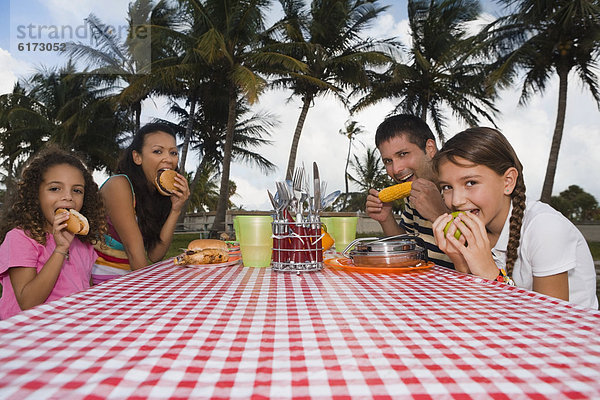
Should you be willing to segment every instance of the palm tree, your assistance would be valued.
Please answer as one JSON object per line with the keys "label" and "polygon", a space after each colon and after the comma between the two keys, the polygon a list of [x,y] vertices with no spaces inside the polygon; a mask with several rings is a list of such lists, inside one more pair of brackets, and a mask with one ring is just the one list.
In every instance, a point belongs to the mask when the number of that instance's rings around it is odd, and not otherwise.
{"label": "palm tree", "polygon": [[[208,168],[202,171],[197,171],[201,176],[194,176],[193,179],[198,182],[190,196],[190,203],[191,210],[198,212],[215,211],[219,201],[219,183],[220,179],[217,172],[215,172],[213,168],[209,166]],[[231,181],[229,186],[230,192],[228,200],[228,209],[235,207],[231,199],[236,193],[237,187],[235,182]]]}
{"label": "palm tree", "polygon": [[353,111],[361,109],[385,99],[394,98],[401,99],[393,111],[417,115],[424,120],[430,117],[440,141],[444,141],[444,129],[446,125],[445,107],[454,115],[469,125],[477,125],[480,116],[494,124],[493,117],[497,110],[493,103],[495,93],[490,89],[486,82],[486,65],[478,56],[476,42],[477,36],[469,35],[467,23],[476,19],[480,11],[479,0],[408,0],[408,13],[412,39],[408,63],[396,62],[384,73],[375,76],[372,90],[355,105]]}
{"label": "palm tree", "polygon": [[338,130],[340,134],[348,138],[349,142],[347,156],[344,173],[345,183],[345,192],[347,197],[349,193],[349,185],[348,180],[349,178],[348,169],[350,161],[351,152],[353,141],[356,137],[356,136],[365,132],[363,126],[359,125],[357,121],[350,120],[345,123],[345,128]]}
{"label": "palm tree", "polygon": [[377,41],[371,38],[363,38],[365,31],[388,6],[379,7],[378,0],[312,0],[310,12],[304,11],[304,0],[280,0],[286,16],[269,31],[272,37],[283,42],[279,47],[281,51],[305,62],[308,66],[308,71],[303,74],[292,74],[273,81],[274,87],[292,88],[292,96],[299,96],[302,100],[302,108],[295,129],[286,170],[286,179],[291,179],[294,169],[298,146],[302,130],[308,111],[318,96],[333,94],[344,104],[348,104],[345,89],[367,86],[368,80],[368,67],[389,64],[390,58],[378,49],[391,42],[384,40]]}
{"label": "palm tree", "polygon": [[304,69],[304,65],[291,57],[271,51],[260,43],[261,35],[264,31],[264,18],[263,13],[270,4],[271,0],[207,0],[203,2],[196,0],[186,0],[192,5],[207,28],[205,33],[200,36],[200,44],[196,50],[210,68],[223,79],[224,85],[222,89],[228,96],[226,135],[224,140],[220,190],[220,197],[213,226],[211,230],[211,236],[215,237],[219,231],[223,231],[225,227],[225,220],[229,190],[229,180],[237,115],[238,103],[242,97],[252,105],[266,86],[266,80],[258,73],[271,73],[277,70],[295,71]]}
{"label": "palm tree", "polygon": [[122,110],[115,110],[111,101],[107,94],[108,89],[103,85],[102,79],[96,74],[89,74],[85,71],[78,73],[73,63],[69,62],[64,67],[47,69],[32,75],[29,84],[31,88],[29,95],[45,106],[44,115],[46,120],[42,125],[47,131],[49,141],[80,152],[91,169],[103,169],[111,172],[116,166],[114,155],[118,153],[123,134],[128,128],[126,112]]}
{"label": "palm tree", "polygon": [[374,148],[368,148],[364,157],[362,160],[355,156],[353,161],[351,161],[350,166],[355,172],[357,174],[349,176],[350,181],[357,185],[360,191],[366,193],[368,192],[370,188],[375,188],[379,190],[394,183],[392,179],[387,174],[384,166],[381,161],[381,157],[377,154],[377,150]]}
{"label": "palm tree", "polygon": [[[198,50],[203,44],[204,36],[211,27],[206,22],[206,16],[203,9],[198,1],[190,0],[178,0],[178,9],[172,8],[162,12],[163,18],[153,18],[152,25],[147,28],[153,32],[153,48],[162,54],[154,59],[151,74],[130,87],[127,91],[137,92],[141,90],[139,87],[151,86],[155,87],[155,93],[167,96],[172,99],[184,99],[188,110],[187,115],[195,115],[198,108],[211,97],[215,97],[216,101],[228,98],[222,94],[224,86],[219,71],[208,65],[202,54]],[[193,127],[193,119],[188,119],[181,148],[180,165],[180,170],[185,171],[189,146],[194,134]],[[164,14],[170,14],[167,18]]]}
{"label": "palm tree", "polygon": [[110,171],[115,165],[114,154],[118,153],[120,139],[127,126],[123,112],[115,111],[106,96],[106,90],[96,76],[85,73],[77,73],[74,65],[70,61],[65,67],[45,69],[35,74],[10,94],[3,96],[0,102],[0,123],[3,129],[0,138],[0,143],[9,169],[19,157],[25,157],[37,151],[47,142],[53,142],[77,151],[83,154],[90,168]]}
{"label": "palm tree", "polygon": [[27,91],[23,86],[21,82],[17,82],[11,93],[0,96],[0,156],[2,160],[2,168],[6,171],[3,181],[7,189],[11,188],[17,177],[21,162],[40,149],[48,138],[48,132],[51,126],[44,114],[45,110],[44,106],[28,95]]}
{"label": "palm tree", "polygon": [[348,174],[348,179],[359,188],[357,192],[349,192],[344,196],[340,196],[333,206],[337,211],[363,211],[366,200],[367,194],[370,188],[375,188],[380,189],[389,186],[393,182],[388,176],[375,148],[367,148],[366,153],[362,159],[355,154],[349,165],[354,174]]}
{"label": "palm tree", "polygon": [[215,210],[219,199],[218,174],[215,173],[214,167],[209,166],[202,170],[198,169],[192,178],[196,183],[195,187],[190,187],[191,192],[188,209],[194,211],[208,211]]}
{"label": "palm tree", "polygon": [[558,108],[556,120],[541,197],[541,201],[550,202],[553,188],[558,158],[566,116],[567,94],[569,72],[573,70],[592,95],[600,108],[600,94],[598,90],[598,58],[600,54],[600,3],[596,0],[500,0],[507,8],[515,6],[512,13],[497,20],[488,27],[490,49],[498,54],[495,73],[491,77],[502,86],[507,86],[514,82],[521,71],[525,72],[519,103],[524,106],[534,93],[543,93],[552,76],[557,75],[559,79]]}
{"label": "palm tree", "polygon": [[[90,73],[98,75],[111,89],[117,89],[124,84],[120,89],[120,94],[114,96],[117,106],[125,107],[129,109],[133,117],[130,129],[134,132],[140,128],[141,109],[142,101],[149,97],[153,89],[150,85],[133,85],[136,81],[141,79],[151,71],[151,54],[153,50],[151,46],[151,32],[145,30],[149,26],[151,13],[153,11],[152,0],[137,0],[129,4],[127,21],[129,28],[127,38],[122,38],[119,32],[112,30],[93,14],[88,15],[86,22],[95,41],[93,46],[75,42],[67,43],[65,52],[70,58],[81,59],[88,63],[88,67],[95,67]],[[130,90],[123,92],[126,87],[135,87],[137,91]],[[165,7],[164,1],[160,1],[157,8]]]}
{"label": "palm tree", "polygon": [[[224,156],[224,147],[225,131],[227,115],[221,115],[221,121],[218,117],[218,113],[211,113],[216,110],[201,102],[203,106],[199,107],[192,122],[192,128],[195,133],[190,142],[192,149],[198,152],[200,160],[190,186],[190,192],[195,193],[197,185],[201,183],[198,179],[206,178],[206,174],[219,174]],[[273,172],[275,165],[253,149],[272,144],[266,137],[271,136],[271,131],[278,123],[270,113],[256,113],[249,116],[250,110],[246,107],[242,107],[237,111],[240,120],[237,122],[232,149],[232,160],[241,161],[252,166],[256,166],[265,173]],[[187,128],[190,124],[190,119],[187,110],[176,103],[170,107],[170,113],[176,116],[179,123],[175,124],[169,121],[158,119],[154,121],[169,124],[180,137],[185,135]],[[215,99],[200,99],[210,101]]]}

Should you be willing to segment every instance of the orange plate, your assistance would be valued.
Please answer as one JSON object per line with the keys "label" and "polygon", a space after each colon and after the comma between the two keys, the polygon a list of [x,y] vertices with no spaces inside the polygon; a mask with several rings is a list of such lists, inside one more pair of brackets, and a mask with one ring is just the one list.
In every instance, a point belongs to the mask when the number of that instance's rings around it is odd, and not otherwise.
{"label": "orange plate", "polygon": [[365,273],[401,273],[422,270],[430,268],[435,264],[432,261],[415,266],[385,267],[373,267],[355,266],[351,258],[330,258],[324,260],[324,263],[330,267],[340,269]]}
{"label": "orange plate", "polygon": [[[236,264],[241,263],[241,256],[238,251],[236,252],[231,252],[230,250],[230,256],[228,261],[227,262],[211,264],[199,264],[181,265],[184,267],[200,268],[209,267],[224,267],[236,265]],[[236,254],[233,253],[238,253]]]}

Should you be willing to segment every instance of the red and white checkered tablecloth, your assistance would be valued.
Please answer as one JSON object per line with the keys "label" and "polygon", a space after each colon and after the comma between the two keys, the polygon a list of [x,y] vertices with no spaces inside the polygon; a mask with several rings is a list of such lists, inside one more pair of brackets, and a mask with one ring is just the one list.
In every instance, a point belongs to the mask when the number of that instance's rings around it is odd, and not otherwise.
{"label": "red and white checkered tablecloth", "polygon": [[299,275],[242,267],[199,269],[173,266],[171,262],[163,262],[0,322],[0,399],[142,398],[310,398],[531,399],[600,398],[600,313],[495,282],[490,282],[437,267],[418,273],[379,275],[331,270]]}

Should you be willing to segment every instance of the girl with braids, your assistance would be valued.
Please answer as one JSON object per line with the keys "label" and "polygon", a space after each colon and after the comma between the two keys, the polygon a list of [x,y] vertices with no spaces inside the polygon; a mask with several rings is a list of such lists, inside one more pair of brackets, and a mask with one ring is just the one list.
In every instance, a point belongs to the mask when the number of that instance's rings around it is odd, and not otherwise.
{"label": "girl with braids", "polygon": [[[470,128],[451,138],[433,158],[433,168],[437,172],[444,202],[452,211],[462,211],[453,220],[451,215],[445,214],[437,218],[433,225],[434,235],[439,248],[451,258],[458,271],[475,274],[487,279],[501,281],[588,307],[597,308],[595,271],[591,254],[583,235],[569,220],[548,205],[537,201],[526,201],[522,166],[511,145],[499,131],[489,128]],[[462,233],[457,240],[454,235],[458,229]],[[450,228],[443,232],[451,220]]]}
{"label": "girl with braids", "polygon": [[[25,166],[15,189],[6,201],[0,224],[0,278],[2,286],[2,296],[0,300],[0,319],[5,319],[26,309],[63,297],[90,287],[91,273],[96,255],[92,243],[101,239],[105,226],[104,208],[92,175],[80,160],[73,154],[55,147],[49,147],[30,159]],[[74,209],[87,217],[90,231],[84,236],[76,236],[65,229],[69,213],[54,213],[59,208]]]}
{"label": "girl with braids", "polygon": [[177,169],[178,153],[175,134],[168,125],[151,123],[141,127],[125,150],[118,164],[117,174],[109,178],[101,187],[100,192],[105,202],[107,213],[108,232],[103,243],[99,243],[95,246],[99,256],[93,270],[93,283],[95,284],[127,273],[163,259],[171,243],[177,220],[190,193],[187,180],[178,173],[175,180],[175,192],[170,198],[160,194],[154,185],[159,169]]}

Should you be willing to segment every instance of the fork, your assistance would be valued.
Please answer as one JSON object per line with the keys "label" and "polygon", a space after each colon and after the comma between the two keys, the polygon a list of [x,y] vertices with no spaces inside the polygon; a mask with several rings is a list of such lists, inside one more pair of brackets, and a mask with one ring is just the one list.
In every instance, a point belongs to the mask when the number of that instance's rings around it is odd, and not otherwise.
{"label": "fork", "polygon": [[299,237],[293,239],[292,244],[295,251],[294,256],[294,262],[302,263],[303,262],[309,261],[305,255],[304,250],[308,245],[306,242],[308,239],[303,223],[303,201],[304,203],[306,193],[303,188],[305,172],[304,171],[304,167],[297,167],[294,173],[293,180],[293,194],[297,204],[296,215],[296,224],[297,230],[295,231]]}
{"label": "fork", "polygon": [[283,205],[281,219],[277,225],[278,227],[276,234],[279,237],[274,244],[281,249],[280,254],[280,262],[290,262],[290,254],[291,244],[289,240],[289,235],[288,224],[293,231],[293,221],[288,208],[290,205],[292,200],[290,191],[286,182],[280,182],[276,182],[277,192],[280,196],[282,205]]}
{"label": "fork", "polygon": [[323,208],[322,206],[322,202],[323,198],[325,195],[327,186],[327,182],[323,181],[321,181],[320,189],[321,197],[319,204],[315,204],[315,207],[317,211],[317,214]]}
{"label": "fork", "polygon": [[303,208],[302,199],[303,192],[302,194],[303,188],[302,188],[304,177],[304,168],[299,167],[295,170],[293,178],[293,196],[297,203],[296,216],[296,222],[300,223],[302,219]]}
{"label": "fork", "polygon": [[317,234],[317,227],[315,223],[318,217],[314,205],[314,197],[309,195],[310,189],[309,178],[307,173],[303,173],[301,196],[301,202],[303,205],[305,201],[308,201],[308,215],[303,226],[302,231],[305,238],[304,248],[306,257],[303,261],[315,262],[318,257],[316,253],[317,246],[316,244],[318,235]]}

